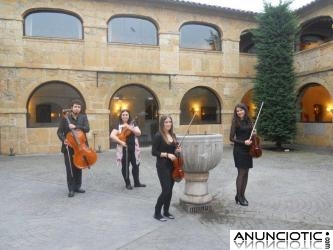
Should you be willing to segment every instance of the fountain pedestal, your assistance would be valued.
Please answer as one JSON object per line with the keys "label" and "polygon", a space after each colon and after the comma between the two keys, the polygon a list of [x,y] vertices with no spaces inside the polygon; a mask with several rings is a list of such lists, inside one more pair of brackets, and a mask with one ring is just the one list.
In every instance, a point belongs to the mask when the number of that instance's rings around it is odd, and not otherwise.
{"label": "fountain pedestal", "polygon": [[[210,210],[210,203],[212,200],[212,195],[208,191],[208,185],[209,171],[217,166],[222,159],[223,147],[223,138],[221,134],[209,134],[205,135],[187,135],[182,142],[182,152],[184,164],[183,169],[185,173],[184,180],[185,178],[185,188],[184,193],[181,197],[180,200],[181,205],[189,212],[197,212]],[[179,140],[181,140],[182,136],[179,136]]]}

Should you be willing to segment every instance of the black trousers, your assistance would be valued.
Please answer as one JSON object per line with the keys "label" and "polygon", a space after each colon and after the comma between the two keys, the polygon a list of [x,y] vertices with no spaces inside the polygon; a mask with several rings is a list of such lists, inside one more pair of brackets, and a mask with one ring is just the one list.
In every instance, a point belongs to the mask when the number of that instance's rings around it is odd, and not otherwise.
{"label": "black trousers", "polygon": [[[124,146],[123,150],[122,165],[122,174],[126,185],[130,184],[129,173],[126,172],[129,171],[129,164],[133,165],[132,166],[132,175],[134,180],[134,184],[140,184],[139,175],[139,167],[137,163],[136,162],[135,151],[133,150],[128,149],[127,154],[128,152],[128,162],[126,162],[126,149]],[[125,165],[128,164],[128,166]]]}
{"label": "black trousers", "polygon": [[69,191],[73,191],[77,190],[81,187],[82,181],[82,170],[76,167],[75,166],[73,162],[73,156],[74,152],[72,148],[68,147],[69,152],[68,153],[66,149],[64,153],[64,158],[66,169],[67,181],[68,189]]}
{"label": "black trousers", "polygon": [[168,213],[171,201],[172,196],[172,192],[174,184],[174,181],[172,177],[172,166],[167,165],[163,165],[161,166],[157,166],[157,172],[161,187],[162,191],[157,200],[157,202],[155,206],[155,215],[157,215],[161,214],[162,207],[163,207],[164,213]]}

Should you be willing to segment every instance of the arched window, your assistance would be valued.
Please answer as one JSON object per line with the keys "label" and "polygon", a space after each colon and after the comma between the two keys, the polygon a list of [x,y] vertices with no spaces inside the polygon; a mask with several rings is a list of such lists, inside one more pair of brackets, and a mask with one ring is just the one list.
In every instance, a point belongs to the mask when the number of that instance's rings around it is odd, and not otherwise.
{"label": "arched window", "polygon": [[[50,82],[43,84],[33,91],[28,101],[27,106],[27,127],[57,127],[62,116],[62,109],[70,108],[71,101],[74,99],[78,99],[83,100],[81,94],[74,88],[66,83],[60,82]],[[82,110],[84,113],[85,104]]]}
{"label": "arched window", "polygon": [[83,39],[82,32],[82,23],[79,18],[73,15],[55,11],[39,11],[30,13],[25,17],[24,24],[24,36],[41,37],[57,38],[72,39]]}
{"label": "arched window", "polygon": [[180,119],[180,124],[183,125],[189,124],[189,123],[196,112],[196,116],[194,120],[193,119],[193,124],[221,124],[221,106],[219,101],[215,94],[212,91],[205,87],[195,87],[188,91],[184,96],[181,102],[180,107],[181,112]]}
{"label": "arched window", "polygon": [[324,43],[328,42],[333,40],[333,31],[332,27],[333,23],[333,19],[329,16],[320,16],[307,21],[300,26],[300,32],[296,36],[296,51],[300,51],[317,47]]}
{"label": "arched window", "polygon": [[253,39],[253,35],[251,31],[247,30],[245,31],[243,31],[240,36],[240,40],[239,49],[240,53],[249,53],[253,54],[256,53],[255,46]]}
{"label": "arched window", "polygon": [[157,29],[155,25],[150,21],[142,18],[132,17],[113,17],[110,21],[108,25],[108,42],[123,43],[134,44],[157,45]]}
{"label": "arched window", "polygon": [[190,23],[192,24],[186,24],[181,27],[180,32],[180,48],[190,48],[207,50],[220,51],[221,49],[221,36],[217,29],[207,25],[200,24],[196,24]]}

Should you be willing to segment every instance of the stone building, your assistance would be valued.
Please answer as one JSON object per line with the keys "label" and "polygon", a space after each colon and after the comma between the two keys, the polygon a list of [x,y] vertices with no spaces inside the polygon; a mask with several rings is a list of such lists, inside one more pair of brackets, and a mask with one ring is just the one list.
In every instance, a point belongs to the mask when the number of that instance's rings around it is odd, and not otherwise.
{"label": "stone building", "polygon": [[[12,151],[18,154],[45,153],[59,152],[60,143],[56,135],[57,126],[64,108],[69,108],[70,99],[81,98],[90,121],[91,131],[88,135],[89,143],[94,149],[107,150],[112,146],[109,139],[110,128],[116,123],[120,109],[128,108],[137,119],[143,134],[140,139],[142,144],[149,144],[152,135],[156,130],[158,114],[172,114],[177,134],[185,133],[194,113],[198,113],[188,133],[222,133],[227,144],[233,106],[240,101],[245,102],[253,115],[252,91],[255,72],[256,57],[251,30],[257,27],[256,13],[175,0],[42,0],[25,1],[21,0],[0,1],[0,154],[8,154]],[[333,2],[329,0],[316,0],[296,11],[299,17],[300,29],[295,46],[295,65],[297,76],[297,102],[301,111],[297,125],[296,143],[326,146],[333,146],[333,99],[333,32],[332,28]]]}

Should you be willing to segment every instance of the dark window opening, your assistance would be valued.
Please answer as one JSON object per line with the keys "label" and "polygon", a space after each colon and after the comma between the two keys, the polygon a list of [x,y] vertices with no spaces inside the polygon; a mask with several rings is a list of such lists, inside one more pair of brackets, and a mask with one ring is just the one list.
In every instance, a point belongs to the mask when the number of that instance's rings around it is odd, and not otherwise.
{"label": "dark window opening", "polygon": [[39,123],[50,123],[51,121],[51,105],[47,104],[41,104],[36,106],[36,122]]}

